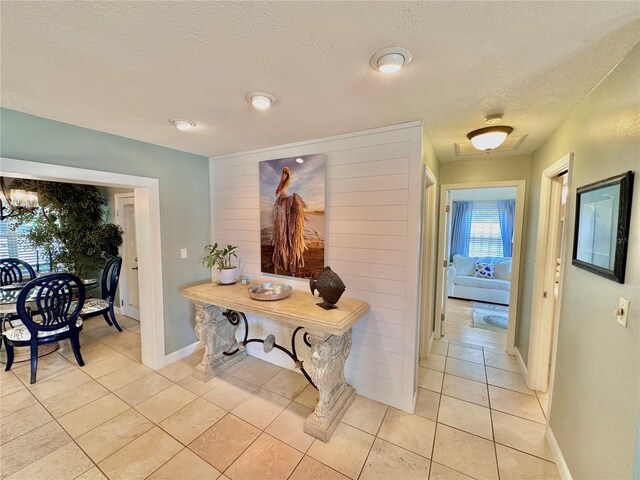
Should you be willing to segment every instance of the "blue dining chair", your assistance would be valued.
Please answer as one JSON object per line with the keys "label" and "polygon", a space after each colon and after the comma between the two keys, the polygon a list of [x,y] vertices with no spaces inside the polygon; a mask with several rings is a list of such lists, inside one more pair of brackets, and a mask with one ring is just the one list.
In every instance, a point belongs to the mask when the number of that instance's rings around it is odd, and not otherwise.
{"label": "blue dining chair", "polygon": [[107,262],[103,271],[101,285],[102,290],[100,299],[87,299],[79,316],[84,319],[100,314],[102,314],[106,322],[111,326],[115,326],[118,331],[123,332],[117,321],[114,310],[115,295],[117,290],[122,263],[121,257],[114,257]]}
{"label": "blue dining chair", "polygon": [[82,320],[79,315],[85,301],[85,288],[82,280],[75,276],[67,273],[58,273],[35,279],[29,282],[21,291],[18,297],[16,307],[18,316],[23,324],[3,332],[3,338],[7,353],[7,362],[5,371],[10,371],[14,358],[14,347],[30,347],[30,355],[31,371],[30,384],[36,383],[38,361],[38,346],[62,340],[69,339],[76,360],[80,366],[85,366],[80,351],[79,335],[82,328]]}
{"label": "blue dining chair", "polygon": [[4,286],[29,280],[36,278],[36,274],[32,266],[26,262],[17,258],[2,258],[0,261],[0,286]]}

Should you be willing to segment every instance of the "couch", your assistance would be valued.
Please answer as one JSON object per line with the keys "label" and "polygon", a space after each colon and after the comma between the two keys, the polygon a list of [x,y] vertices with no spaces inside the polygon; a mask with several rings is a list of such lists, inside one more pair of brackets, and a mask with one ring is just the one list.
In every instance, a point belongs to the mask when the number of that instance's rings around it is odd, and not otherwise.
{"label": "couch", "polygon": [[[448,268],[447,285],[447,296],[452,297],[506,305],[509,304],[511,274],[512,259],[508,257],[467,257],[460,255],[455,255]],[[480,263],[493,265],[494,274],[493,278],[476,277],[476,265]]]}

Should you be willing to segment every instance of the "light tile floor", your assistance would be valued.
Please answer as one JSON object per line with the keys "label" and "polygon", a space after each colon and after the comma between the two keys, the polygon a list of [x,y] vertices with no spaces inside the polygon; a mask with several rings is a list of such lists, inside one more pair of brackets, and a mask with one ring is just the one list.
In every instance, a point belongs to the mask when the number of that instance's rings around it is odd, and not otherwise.
{"label": "light tile floor", "polygon": [[301,423],[314,407],[318,392],[301,381],[302,376],[250,357],[205,384],[190,376],[193,366],[200,360],[200,351],[155,373],[140,364],[140,346],[131,340],[140,331],[137,322],[120,316],[123,335],[97,318],[87,320],[82,337],[82,350],[87,366],[79,369],[65,341],[57,352],[41,358],[38,384],[28,385],[28,364],[16,364],[13,371],[0,373],[1,479],[157,479],[295,479],[441,479],[559,479],[544,437],[546,399],[527,389],[515,373],[514,360],[497,350],[446,340],[436,341],[432,357],[422,362],[415,416],[359,396],[345,416],[328,444],[304,434]]}

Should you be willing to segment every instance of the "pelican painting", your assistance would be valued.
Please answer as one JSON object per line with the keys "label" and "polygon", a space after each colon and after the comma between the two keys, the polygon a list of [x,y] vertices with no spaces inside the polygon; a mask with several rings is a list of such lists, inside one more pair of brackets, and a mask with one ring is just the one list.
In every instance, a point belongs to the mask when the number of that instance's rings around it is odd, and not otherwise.
{"label": "pelican painting", "polygon": [[309,277],[322,271],[324,264],[324,200],[325,160],[324,155],[308,155],[260,162],[261,214],[261,270],[266,273],[272,273],[300,277]]}

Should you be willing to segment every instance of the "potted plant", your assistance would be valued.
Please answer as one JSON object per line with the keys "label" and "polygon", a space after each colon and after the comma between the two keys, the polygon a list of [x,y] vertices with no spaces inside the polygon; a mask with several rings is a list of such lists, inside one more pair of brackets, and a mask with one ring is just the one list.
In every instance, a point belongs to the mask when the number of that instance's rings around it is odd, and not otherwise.
{"label": "potted plant", "polygon": [[223,248],[219,248],[217,242],[213,245],[209,245],[205,246],[205,251],[208,254],[204,257],[203,264],[209,268],[217,267],[219,274],[219,284],[232,284],[236,282],[238,266],[232,266],[232,257],[238,258],[235,252],[237,248],[236,246],[228,245]]}

